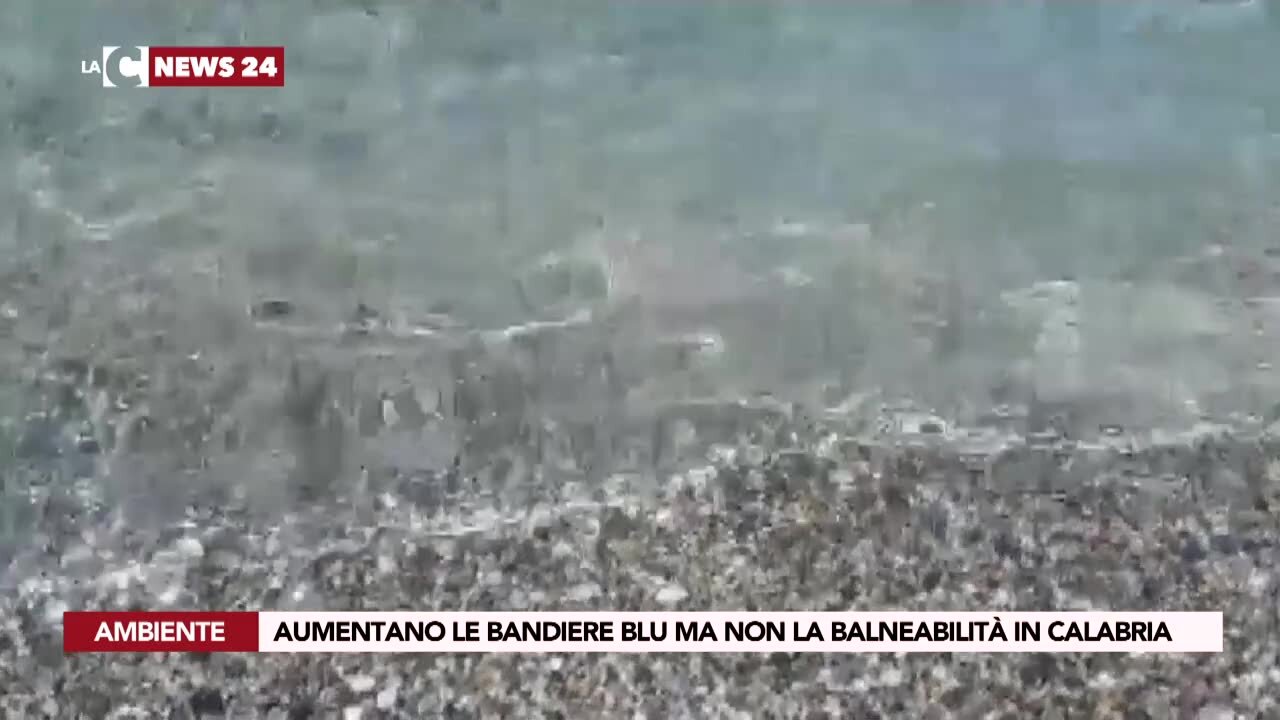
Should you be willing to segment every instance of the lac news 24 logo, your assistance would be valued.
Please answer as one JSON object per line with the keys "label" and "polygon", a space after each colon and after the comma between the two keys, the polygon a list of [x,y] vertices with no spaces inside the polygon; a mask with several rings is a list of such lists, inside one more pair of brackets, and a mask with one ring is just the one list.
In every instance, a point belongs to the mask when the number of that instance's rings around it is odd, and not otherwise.
{"label": "lac news 24 logo", "polygon": [[283,46],[220,46],[103,46],[100,60],[81,60],[81,72],[86,75],[99,74],[104,88],[153,87],[283,87],[285,74],[285,56]]}

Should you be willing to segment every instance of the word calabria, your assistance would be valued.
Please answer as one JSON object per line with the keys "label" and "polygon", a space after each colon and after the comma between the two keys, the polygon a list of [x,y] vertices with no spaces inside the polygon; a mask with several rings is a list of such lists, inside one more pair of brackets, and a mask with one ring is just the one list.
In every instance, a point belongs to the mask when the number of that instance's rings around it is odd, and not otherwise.
{"label": "word calabria", "polygon": [[110,652],[485,653],[594,652],[625,653],[776,652],[859,653],[892,652],[985,652],[1217,653],[1223,650],[1223,617],[1221,612],[903,613],[769,612],[519,612],[337,612],[66,612],[64,618],[64,652]]}
{"label": "word calabria", "polygon": [[149,46],[135,46],[129,47],[103,46],[101,60],[82,60],[80,73],[101,75],[102,86],[107,88],[126,87],[282,87],[284,83],[284,47],[212,46],[171,47]]}

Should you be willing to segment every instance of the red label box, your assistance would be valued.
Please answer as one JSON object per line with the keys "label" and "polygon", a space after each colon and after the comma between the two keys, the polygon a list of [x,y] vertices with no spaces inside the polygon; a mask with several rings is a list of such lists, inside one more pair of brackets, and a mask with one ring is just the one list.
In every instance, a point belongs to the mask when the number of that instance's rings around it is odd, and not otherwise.
{"label": "red label box", "polygon": [[257,652],[259,645],[258,613],[254,612],[126,612],[70,611],[63,614],[64,653],[105,652]]}
{"label": "red label box", "polygon": [[149,46],[148,51],[148,84],[152,87],[283,87],[285,76],[285,48],[278,46],[186,46]]}

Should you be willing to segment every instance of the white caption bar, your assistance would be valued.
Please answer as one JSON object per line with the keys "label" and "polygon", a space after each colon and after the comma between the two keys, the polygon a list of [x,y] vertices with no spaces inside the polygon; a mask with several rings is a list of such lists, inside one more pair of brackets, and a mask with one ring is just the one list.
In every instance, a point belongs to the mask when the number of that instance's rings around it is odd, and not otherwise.
{"label": "white caption bar", "polygon": [[458,653],[536,653],[561,652],[644,653],[748,652],[831,653],[927,652],[1216,653],[1223,650],[1223,615],[1219,612],[707,612],[264,612],[259,613],[259,651],[310,653]]}

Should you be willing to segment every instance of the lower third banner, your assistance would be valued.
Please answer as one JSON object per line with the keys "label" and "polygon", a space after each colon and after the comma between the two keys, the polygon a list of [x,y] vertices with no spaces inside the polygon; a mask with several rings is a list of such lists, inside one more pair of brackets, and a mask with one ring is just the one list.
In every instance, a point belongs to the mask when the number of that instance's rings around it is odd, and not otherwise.
{"label": "lower third banner", "polygon": [[457,653],[541,653],[545,652],[662,653],[742,652],[843,653],[918,652],[1220,653],[1224,647],[1222,612],[1053,612],[1031,613],[977,612],[276,612],[66,612],[63,619],[65,653],[106,652]]}

